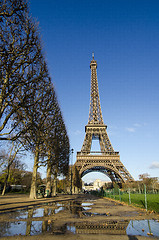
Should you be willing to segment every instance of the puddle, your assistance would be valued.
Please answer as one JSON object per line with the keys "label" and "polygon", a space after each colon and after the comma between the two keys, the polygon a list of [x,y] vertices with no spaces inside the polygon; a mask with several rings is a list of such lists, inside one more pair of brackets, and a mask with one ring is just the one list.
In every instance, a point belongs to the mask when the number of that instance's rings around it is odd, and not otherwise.
{"label": "puddle", "polygon": [[23,235],[25,235],[26,231],[26,222],[25,222],[19,221],[21,222],[10,222],[0,223],[0,237],[7,236]]}
{"label": "puddle", "polygon": [[18,210],[13,212],[1,213],[0,214],[2,216],[5,218],[7,215],[7,219],[18,219],[16,220],[23,219],[27,219],[28,217],[28,210],[23,210],[25,209],[21,210]]}
{"label": "puddle", "polygon": [[56,203],[56,206],[59,207],[63,206],[63,204],[61,203]]}
{"label": "puddle", "polygon": [[27,219],[28,217],[28,210],[18,210],[16,213],[16,217],[14,212],[10,213],[10,218],[14,218],[18,220],[21,219]]}
{"label": "puddle", "polygon": [[128,227],[127,228],[127,235],[132,235],[149,236],[154,236],[159,237],[159,222],[158,222],[154,220],[131,220],[129,223]]}
{"label": "puddle", "polygon": [[94,204],[92,203],[85,203],[85,202],[80,205],[84,207],[86,206],[90,206]]}
{"label": "puddle", "polygon": [[32,217],[36,218],[39,217],[43,217],[44,215],[44,208],[38,208],[34,210],[33,215]]}
{"label": "puddle", "polygon": [[59,209],[55,209],[55,214],[59,213],[59,212],[64,210],[66,208],[62,207],[57,208]]}
{"label": "puddle", "polygon": [[90,205],[91,206],[95,203],[85,202],[81,204],[82,208],[82,210],[86,211],[91,209]]}
{"label": "puddle", "polygon": [[25,210],[23,213],[20,211],[19,212],[19,216],[16,217],[16,219],[24,219],[28,218],[28,211]]}
{"label": "puddle", "polygon": [[141,236],[150,236],[159,237],[159,223],[155,220],[147,220],[115,221],[112,220],[103,222],[82,222],[70,224],[65,224],[59,227],[55,226],[53,221],[43,221],[21,221],[0,223],[0,237],[10,236],[23,235],[38,235],[47,232],[55,235],[58,234],[65,234],[66,232],[70,232],[74,234],[109,234],[118,235]]}
{"label": "puddle", "polygon": [[[106,213],[95,213],[95,212],[83,212],[83,215],[91,217],[90,216],[109,216]],[[110,216],[110,215],[109,215]]]}
{"label": "puddle", "polygon": [[92,209],[89,207],[83,207],[84,211]]}
{"label": "puddle", "polygon": [[12,222],[0,223],[0,237],[12,236],[21,235],[34,235],[41,234],[42,232],[42,221],[24,221],[18,221],[16,222]]}
{"label": "puddle", "polygon": [[67,231],[68,231],[75,234],[76,232],[76,227],[75,226],[67,225]]}
{"label": "puddle", "polygon": [[68,225],[67,228],[69,231],[75,234],[107,234],[112,235],[110,234],[117,235],[126,234],[126,227],[127,227],[129,222],[127,221],[116,221],[110,220],[112,221],[100,222],[82,222],[76,223],[73,225]]}
{"label": "puddle", "polygon": [[[131,236],[142,236],[149,237],[154,236],[159,238],[159,222],[155,220],[131,220],[119,221],[107,220],[107,213],[89,212],[89,211],[94,203],[91,201],[83,200],[85,201],[72,201],[53,203],[49,203],[48,205],[38,206],[32,208],[20,210],[13,212],[2,214],[7,218],[6,222],[0,222],[0,237],[14,236],[19,235],[38,235],[46,232],[55,235],[68,233],[77,234],[107,234],[122,235],[120,234]],[[58,224],[54,219],[54,215],[57,215],[56,219],[58,220],[58,213],[62,214],[62,211],[66,211],[65,214],[71,215],[75,222],[70,224],[65,222],[63,225]],[[102,215],[104,220],[96,221],[96,218],[92,218],[97,222],[91,222],[91,217],[97,217]],[[78,222],[79,218],[83,218],[83,221]],[[9,218],[10,222],[7,221]],[[62,220],[65,221],[65,218]]]}

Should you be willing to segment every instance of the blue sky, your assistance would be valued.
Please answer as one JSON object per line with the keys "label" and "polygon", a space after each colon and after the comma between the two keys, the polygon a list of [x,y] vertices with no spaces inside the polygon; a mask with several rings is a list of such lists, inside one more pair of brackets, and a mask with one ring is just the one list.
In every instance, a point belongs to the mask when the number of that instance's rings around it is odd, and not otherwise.
{"label": "blue sky", "polygon": [[[67,128],[70,140],[71,146],[74,150],[73,162],[76,158],[76,152],[81,150],[85,134],[85,126],[88,122],[90,95],[90,82],[91,74],[89,66],[93,51],[98,65],[97,71],[98,77],[100,99],[104,122],[108,126],[107,131],[112,144],[115,150],[120,152],[120,158],[122,162],[135,179],[138,179],[138,175],[144,173],[149,173],[151,177],[159,177],[159,86],[159,1],[151,0],[79,0],[30,0],[30,11],[32,15],[39,23],[40,33],[45,56],[48,64],[50,75],[54,84],[63,115]],[[92,173],[85,176],[85,181],[91,181],[99,178],[106,180],[104,175]]]}

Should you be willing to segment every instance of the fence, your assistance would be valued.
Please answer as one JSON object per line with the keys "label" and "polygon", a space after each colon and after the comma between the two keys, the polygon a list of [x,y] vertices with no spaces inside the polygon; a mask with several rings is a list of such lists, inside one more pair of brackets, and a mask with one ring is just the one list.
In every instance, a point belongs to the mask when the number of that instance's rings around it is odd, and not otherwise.
{"label": "fence", "polygon": [[159,193],[150,193],[146,191],[146,184],[144,187],[144,193],[141,193],[133,191],[130,189],[126,190],[128,191],[123,191],[117,188],[115,189],[103,190],[102,188],[101,191],[96,193],[96,195],[103,197],[105,197],[120,201],[121,202],[126,202],[126,203],[141,207],[141,208],[145,208],[147,212],[147,210],[154,211],[159,213]]}

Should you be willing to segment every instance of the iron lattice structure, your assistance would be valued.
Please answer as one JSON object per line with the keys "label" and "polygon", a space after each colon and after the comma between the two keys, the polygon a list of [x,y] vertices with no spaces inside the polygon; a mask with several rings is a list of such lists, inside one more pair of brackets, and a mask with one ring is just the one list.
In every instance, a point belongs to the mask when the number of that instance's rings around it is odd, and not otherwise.
{"label": "iron lattice structure", "polygon": [[[75,164],[78,169],[81,176],[82,177],[90,172],[97,171],[101,172],[105,174],[110,178],[112,182],[115,182],[119,184],[128,181],[134,181],[133,178],[125,167],[120,160],[119,152],[115,152],[110,141],[106,130],[107,126],[104,124],[102,114],[100,102],[98,85],[97,74],[97,62],[95,61],[94,56],[90,64],[91,74],[91,84],[90,103],[89,118],[88,123],[85,127],[85,133],[86,131],[85,137],[81,151],[77,153],[76,162]],[[92,139],[98,139],[100,146],[100,152],[91,152]]]}

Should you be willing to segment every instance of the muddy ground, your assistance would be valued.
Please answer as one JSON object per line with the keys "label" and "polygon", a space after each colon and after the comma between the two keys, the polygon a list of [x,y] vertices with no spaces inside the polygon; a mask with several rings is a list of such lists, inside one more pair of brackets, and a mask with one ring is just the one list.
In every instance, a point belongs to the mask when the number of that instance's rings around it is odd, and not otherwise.
{"label": "muddy ground", "polygon": [[[21,240],[19,239],[34,240],[56,240],[68,239],[72,240],[74,239],[85,240],[83,239],[93,240],[97,239],[101,240],[105,240],[109,239],[114,240],[119,239],[125,240],[130,239],[128,240],[159,239],[154,237],[152,238],[141,236],[127,236],[123,227],[119,231],[115,229],[110,231],[104,232],[106,230],[99,230],[102,225],[106,225],[113,222],[118,222],[122,224],[128,224],[130,220],[134,220],[153,219],[159,221],[159,215],[151,212],[151,213],[141,209],[135,207],[129,206],[126,204],[105,198],[99,198],[88,194],[85,195],[81,194],[77,195],[61,195],[51,198],[43,199],[29,199],[28,195],[7,195],[0,198],[0,222],[6,222],[13,221],[12,215],[16,210],[31,209],[38,205],[44,208],[44,217],[36,217],[36,221],[43,221],[43,229],[51,229],[52,224],[54,230],[48,232],[47,230],[40,235],[30,236],[25,236],[3,237],[0,238],[1,240],[6,239],[10,240],[14,239]],[[47,213],[48,213],[48,206],[51,210],[56,206],[53,204],[64,204],[69,202],[70,203],[67,207],[57,213],[58,214],[45,214],[45,209]],[[66,231],[62,232],[63,226],[66,226],[69,222],[69,226],[76,226],[76,235],[72,232]],[[87,211],[83,211],[81,205],[77,204],[77,202],[87,203],[88,202],[94,204],[88,207]],[[33,220],[31,215],[29,221]],[[96,225],[98,227],[96,230]]]}

